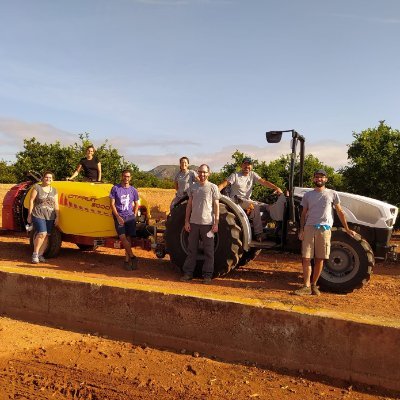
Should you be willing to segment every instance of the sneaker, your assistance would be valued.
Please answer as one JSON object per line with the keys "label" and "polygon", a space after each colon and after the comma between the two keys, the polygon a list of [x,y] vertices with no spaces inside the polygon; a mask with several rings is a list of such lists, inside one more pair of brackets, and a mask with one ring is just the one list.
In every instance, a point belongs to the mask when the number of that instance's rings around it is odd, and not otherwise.
{"label": "sneaker", "polygon": [[187,282],[191,280],[192,280],[192,276],[188,274],[183,274],[185,275],[181,276],[180,281],[183,282]]}
{"label": "sneaker", "polygon": [[38,256],[39,262],[46,262],[46,260],[44,256],[42,255],[40,255]]}
{"label": "sneaker", "polygon": [[39,263],[39,258],[38,254],[33,254],[32,257],[32,263],[37,264],[35,263]]}
{"label": "sneaker", "polygon": [[297,290],[293,291],[293,294],[296,295],[302,296],[305,295],[310,295],[311,293],[311,288],[307,286],[303,286],[303,287]]}
{"label": "sneaker", "polygon": [[312,283],[311,288],[311,294],[313,295],[320,296],[321,294],[317,285],[313,285]]}
{"label": "sneaker", "polygon": [[208,277],[204,277],[206,278],[203,278],[202,283],[206,285],[210,285],[212,283],[212,279]]}
{"label": "sneaker", "polygon": [[130,266],[130,270],[137,270],[138,268],[138,261],[136,256],[135,256],[131,258],[129,266]]}

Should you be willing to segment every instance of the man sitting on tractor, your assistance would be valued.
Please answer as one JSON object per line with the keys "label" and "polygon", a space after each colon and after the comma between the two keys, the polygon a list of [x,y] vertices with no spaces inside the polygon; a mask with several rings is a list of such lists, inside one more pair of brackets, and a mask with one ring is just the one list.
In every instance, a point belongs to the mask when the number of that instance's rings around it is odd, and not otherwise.
{"label": "man sitting on tractor", "polygon": [[257,183],[274,190],[278,194],[282,194],[282,190],[272,183],[260,177],[256,172],[252,171],[252,159],[249,157],[244,157],[241,167],[241,171],[233,173],[217,187],[221,190],[225,188],[228,184],[231,185],[230,198],[248,212],[249,216],[253,221],[253,228],[256,241],[262,241],[262,236],[263,228],[261,216],[261,210],[266,208],[266,204],[252,200],[251,197],[253,186]]}

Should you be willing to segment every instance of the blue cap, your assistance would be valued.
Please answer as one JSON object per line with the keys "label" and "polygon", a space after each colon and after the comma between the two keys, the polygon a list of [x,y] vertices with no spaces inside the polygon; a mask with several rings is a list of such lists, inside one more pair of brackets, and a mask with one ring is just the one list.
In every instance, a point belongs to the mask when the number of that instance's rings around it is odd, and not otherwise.
{"label": "blue cap", "polygon": [[252,159],[250,157],[247,157],[243,158],[243,159],[242,163],[246,163],[251,164],[253,163]]}
{"label": "blue cap", "polygon": [[319,169],[314,172],[314,176],[318,174],[322,175],[327,176],[327,174],[325,170],[323,169]]}

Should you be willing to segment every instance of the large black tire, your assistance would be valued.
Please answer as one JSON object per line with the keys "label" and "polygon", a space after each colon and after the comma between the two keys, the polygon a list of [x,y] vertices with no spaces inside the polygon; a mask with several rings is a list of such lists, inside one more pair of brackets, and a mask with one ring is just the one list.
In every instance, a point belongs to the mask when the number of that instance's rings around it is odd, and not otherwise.
{"label": "large black tire", "polygon": [[[236,225],[235,218],[233,214],[227,210],[225,205],[220,203],[220,219],[218,232],[215,236],[214,267],[214,276],[220,276],[225,274],[236,267],[243,252],[243,247],[240,239],[241,233],[241,228]],[[184,229],[184,222],[187,202],[174,206],[166,222],[165,239],[167,251],[169,253],[171,261],[181,269],[185,261],[187,255],[188,239],[188,234]],[[195,272],[195,276],[201,276],[201,272],[204,256],[200,250]]]}
{"label": "large black tire", "polygon": [[323,270],[320,278],[318,282],[322,289],[338,293],[347,293],[361,287],[368,282],[375,262],[373,252],[369,244],[358,234],[354,237],[347,234],[343,228],[332,228],[331,251],[329,260],[325,261]]}
{"label": "large black tire", "polygon": [[[54,227],[52,231],[50,237],[49,235],[48,245],[43,255],[47,258],[52,258],[57,257],[60,251],[62,243],[62,235],[59,229],[55,227]],[[33,244],[34,238],[36,235],[37,231],[33,228],[31,232],[30,233],[30,245],[32,252],[34,247]]]}
{"label": "large black tire", "polygon": [[251,248],[247,251],[244,251],[241,257],[237,266],[238,267],[244,266],[254,259],[260,254],[261,250],[262,249]]}

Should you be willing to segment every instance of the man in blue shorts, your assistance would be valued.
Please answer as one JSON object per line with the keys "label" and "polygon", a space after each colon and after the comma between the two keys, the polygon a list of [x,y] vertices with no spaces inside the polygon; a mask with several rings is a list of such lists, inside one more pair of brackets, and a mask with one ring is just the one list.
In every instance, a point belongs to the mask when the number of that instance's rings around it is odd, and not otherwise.
{"label": "man in blue shorts", "polygon": [[[302,240],[302,261],[304,286],[292,293],[296,295],[315,295],[319,296],[320,292],[317,286],[317,282],[322,272],[324,260],[329,259],[330,253],[331,231],[334,222],[333,215],[333,209],[335,209],[340,220],[347,233],[353,237],[356,233],[349,229],[345,216],[340,204],[340,200],[337,192],[325,187],[328,178],[325,170],[320,169],[315,171],[313,179],[314,185],[314,190],[305,193],[302,199],[301,205],[303,206],[300,223],[299,239]],[[311,278],[311,262],[314,257],[314,270]]]}
{"label": "man in blue shorts", "polygon": [[128,270],[137,270],[137,257],[133,254],[131,246],[131,238],[136,236],[136,217],[139,206],[139,198],[137,189],[130,185],[131,175],[130,170],[123,170],[121,178],[121,183],[112,187],[110,194],[111,205],[116,231],[125,250],[125,268]]}

